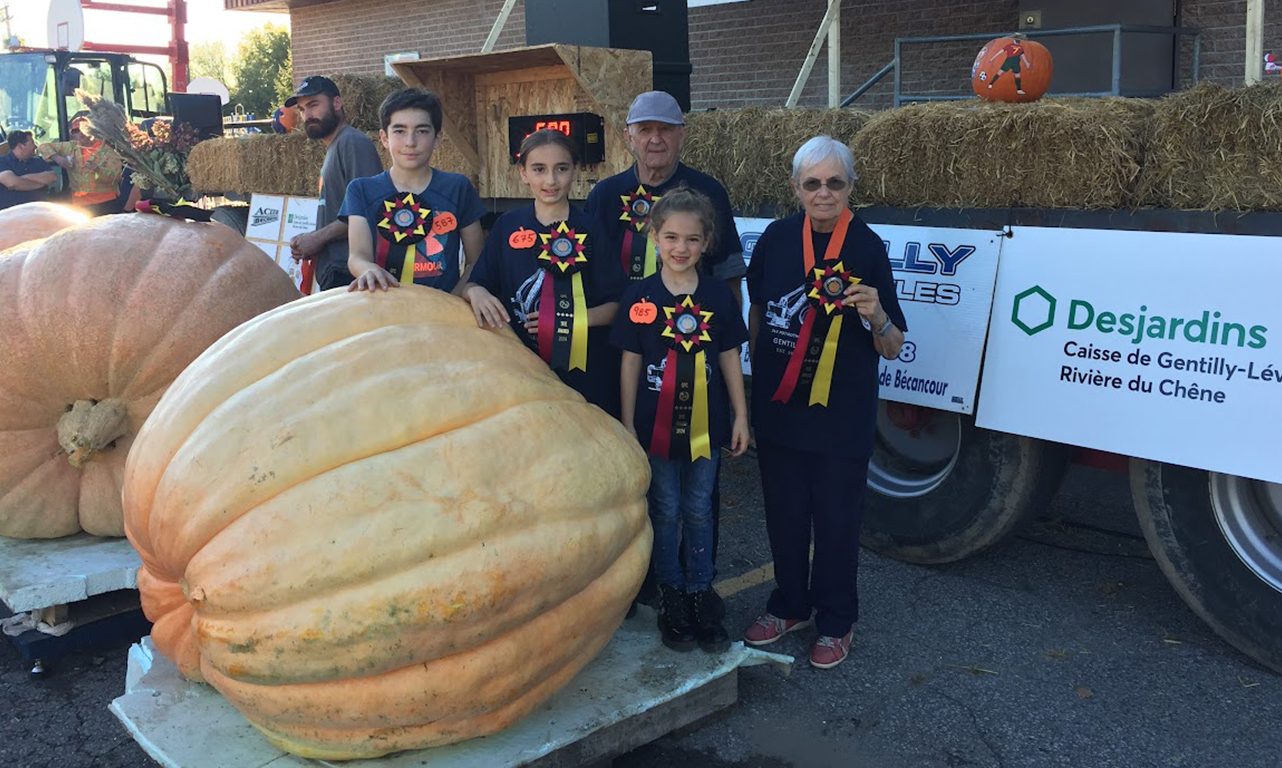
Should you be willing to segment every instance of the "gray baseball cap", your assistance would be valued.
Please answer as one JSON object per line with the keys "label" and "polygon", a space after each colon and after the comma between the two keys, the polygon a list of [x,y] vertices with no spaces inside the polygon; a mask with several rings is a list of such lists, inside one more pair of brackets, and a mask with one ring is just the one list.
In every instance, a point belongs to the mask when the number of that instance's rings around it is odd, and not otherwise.
{"label": "gray baseball cap", "polygon": [[644,122],[659,122],[674,125],[685,125],[683,113],[676,99],[667,92],[659,91],[650,91],[638,95],[632,103],[626,121],[628,125]]}

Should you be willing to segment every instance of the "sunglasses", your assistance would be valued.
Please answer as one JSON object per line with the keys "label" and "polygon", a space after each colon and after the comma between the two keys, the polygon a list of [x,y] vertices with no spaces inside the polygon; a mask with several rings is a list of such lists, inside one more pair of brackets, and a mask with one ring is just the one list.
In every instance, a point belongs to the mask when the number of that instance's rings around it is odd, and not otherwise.
{"label": "sunglasses", "polygon": [[845,190],[849,185],[848,181],[838,177],[834,177],[826,180],[826,181],[815,178],[808,178],[801,182],[800,187],[807,192],[813,192],[818,191],[821,187],[825,187],[833,192],[839,192]]}

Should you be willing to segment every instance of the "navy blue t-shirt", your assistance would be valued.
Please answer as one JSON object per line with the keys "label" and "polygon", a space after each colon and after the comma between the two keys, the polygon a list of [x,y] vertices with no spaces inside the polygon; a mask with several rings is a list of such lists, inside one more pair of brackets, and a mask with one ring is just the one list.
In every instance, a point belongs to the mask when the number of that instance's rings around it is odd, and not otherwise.
{"label": "navy blue t-shirt", "polygon": [[[456,222],[447,229],[435,230],[416,245],[414,284],[452,291],[460,279],[459,253],[460,231],[479,219],[485,211],[478,193],[466,176],[435,169],[427,188],[414,194],[420,203],[430,209],[432,218],[451,213]],[[369,227],[376,254],[382,237],[377,226],[385,211],[384,201],[399,193],[388,171],[373,176],[355,179],[349,183],[338,218],[346,222],[353,215],[363,217]]]}
{"label": "navy blue t-shirt", "polygon": [[[18,177],[50,171],[53,167],[48,162],[38,156],[33,155],[28,161],[19,161],[11,152],[0,158],[0,172],[11,171]],[[49,189],[29,190],[12,190],[0,184],[0,209],[5,209],[13,206],[46,199],[49,195]]]}
{"label": "navy blue t-shirt", "polygon": [[[706,272],[720,272],[730,254],[742,254],[742,249],[728,195],[724,188],[717,180],[679,162],[672,177],[660,185],[654,186],[641,185],[634,166],[623,172],[602,180],[593,187],[586,201],[587,212],[601,220],[614,243],[621,267],[627,269],[627,260],[622,253],[626,232],[631,229],[633,238],[646,238],[645,230],[638,231],[634,223],[638,221],[638,217],[625,199],[635,195],[639,187],[656,197],[673,188],[683,185],[707,195],[713,203],[717,220],[713,247],[704,254],[700,263]],[[725,277],[738,277],[743,275],[742,264],[737,270],[731,269],[725,273]],[[646,276],[628,275],[634,281]],[[643,222],[649,215],[640,218]]]}
{"label": "navy blue t-shirt", "polygon": [[[530,205],[504,213],[491,230],[481,255],[470,277],[470,281],[485,288],[504,303],[508,311],[512,328],[527,346],[537,354],[538,339],[526,331],[524,324],[527,315],[540,308],[542,286],[547,274],[537,259],[542,247],[538,244],[524,248],[515,248],[510,241],[511,234],[523,228],[538,233],[550,233],[557,225],[541,225],[535,216],[534,205]],[[588,233],[584,245],[588,260],[582,269],[584,297],[589,308],[617,301],[627,282],[617,261],[607,256],[614,250],[600,223],[572,205],[567,225],[578,233]],[[619,413],[619,354],[609,343],[610,326],[595,326],[588,330],[587,371],[556,371],[563,381],[591,402],[617,418]]]}
{"label": "navy blue t-shirt", "polygon": [[[771,402],[783,376],[807,313],[812,310],[806,296],[802,239],[804,213],[770,223],[755,245],[747,275],[750,303],[762,314],[752,360],[752,411],[756,439],[760,442],[793,449],[825,453],[855,459],[871,456],[876,419],[879,360],[871,334],[851,307],[843,319],[827,406],[808,405],[808,388],[799,385],[788,403]],[[899,329],[907,331],[884,242],[857,217],[851,221],[839,256],[843,266],[866,284],[876,287],[883,310]],[[816,262],[822,261],[832,233],[812,233]]]}
{"label": "navy blue t-shirt", "polygon": [[[623,296],[610,341],[623,350],[639,354],[642,360],[633,422],[641,445],[649,451],[670,340],[661,336],[665,307],[672,308],[685,299],[687,294],[673,295],[664,284],[659,273],[630,286]],[[719,354],[727,350],[737,350],[747,339],[747,331],[737,304],[723,282],[704,276],[690,298],[703,311],[711,311],[709,341],[704,342],[707,372],[709,432],[712,450],[717,450],[729,442],[732,415],[726,385],[720,370]],[[658,318],[648,325],[631,321],[629,307],[643,299],[655,304],[658,310]],[[679,452],[674,445],[671,456],[688,455],[688,447]]]}

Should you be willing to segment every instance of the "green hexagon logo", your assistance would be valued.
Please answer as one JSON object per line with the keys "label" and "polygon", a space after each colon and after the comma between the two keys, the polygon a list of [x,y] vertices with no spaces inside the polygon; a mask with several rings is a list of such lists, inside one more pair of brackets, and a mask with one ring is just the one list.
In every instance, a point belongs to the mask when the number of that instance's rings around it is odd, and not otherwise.
{"label": "green hexagon logo", "polygon": [[1016,295],[1014,299],[1011,319],[1012,323],[1030,336],[1037,334],[1053,326],[1056,306],[1056,299],[1038,284]]}

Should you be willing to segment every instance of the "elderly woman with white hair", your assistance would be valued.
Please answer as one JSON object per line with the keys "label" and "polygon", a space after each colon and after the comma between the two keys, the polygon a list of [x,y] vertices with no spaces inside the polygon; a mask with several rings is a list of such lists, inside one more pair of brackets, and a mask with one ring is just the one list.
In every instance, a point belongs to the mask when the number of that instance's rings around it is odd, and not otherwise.
{"label": "elderly woman with white hair", "polygon": [[752,413],[776,583],[765,610],[745,632],[745,643],[763,646],[815,623],[818,636],[810,650],[811,665],[826,669],[840,664],[848,654],[858,613],[857,570],[863,498],[877,412],[879,359],[898,356],[906,325],[897,299],[891,267],[882,239],[850,212],[849,198],[856,177],[850,148],[828,136],[809,139],[793,156],[791,183],[804,211],[770,224],[755,245],[747,275],[751,303]]}

